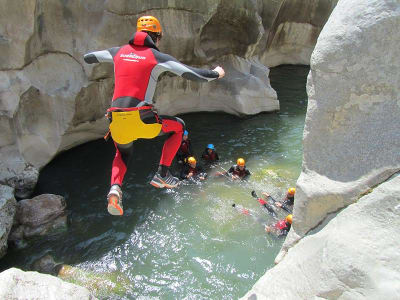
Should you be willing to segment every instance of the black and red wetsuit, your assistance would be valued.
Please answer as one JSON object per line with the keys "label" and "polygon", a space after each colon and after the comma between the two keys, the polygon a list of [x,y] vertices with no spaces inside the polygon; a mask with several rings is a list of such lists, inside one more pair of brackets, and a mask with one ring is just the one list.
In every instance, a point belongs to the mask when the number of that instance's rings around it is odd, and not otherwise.
{"label": "black and red wetsuit", "polygon": [[282,202],[282,204],[288,206],[292,207],[294,204],[294,194],[293,196],[291,195],[286,195],[285,199]]}
{"label": "black and red wetsuit", "polygon": [[287,235],[291,227],[291,224],[287,222],[285,221],[287,220],[281,220],[279,221],[273,225],[276,230],[278,234],[278,236],[283,236]]}
{"label": "black and red wetsuit", "polygon": [[190,139],[185,139],[187,140],[182,140],[181,144],[178,150],[177,155],[178,162],[180,161],[184,161],[184,159],[189,157],[192,156],[193,156],[193,152],[191,143]]}
{"label": "black and red wetsuit", "polygon": [[230,174],[235,175],[242,179],[244,179],[252,174],[244,167],[241,171],[238,165],[233,165],[228,171],[228,173],[232,173]]}
{"label": "black and red wetsuit", "polygon": [[187,165],[182,169],[181,174],[181,179],[186,179],[188,174],[192,173],[194,178],[197,176],[206,176],[206,174],[203,169],[198,163],[195,168],[194,168],[189,165]]}
{"label": "black and red wetsuit", "polygon": [[210,154],[207,147],[201,156],[203,160],[209,163],[211,163],[219,160],[219,157],[216,151],[212,150],[212,151]]}
{"label": "black and red wetsuit", "polygon": [[[127,45],[89,53],[84,56],[85,62],[89,63],[110,62],[114,63],[114,70],[115,86],[111,106],[113,108],[130,108],[146,106],[152,106],[152,101],[154,94],[158,77],[162,73],[168,71],[190,80],[205,81],[210,81],[218,78],[219,74],[215,71],[194,68],[184,65],[171,56],[160,52],[149,35],[144,32],[137,32]],[[148,124],[155,123],[162,123],[162,132],[170,134],[170,137],[165,141],[161,155],[160,164],[169,167],[180,145],[184,128],[184,123],[180,118],[165,116],[159,116],[149,108],[140,110],[140,115],[143,122]],[[116,153],[112,167],[111,185],[116,184],[121,185],[126,172],[128,162],[132,155],[132,143],[126,145],[122,145],[115,143],[116,149]]]}

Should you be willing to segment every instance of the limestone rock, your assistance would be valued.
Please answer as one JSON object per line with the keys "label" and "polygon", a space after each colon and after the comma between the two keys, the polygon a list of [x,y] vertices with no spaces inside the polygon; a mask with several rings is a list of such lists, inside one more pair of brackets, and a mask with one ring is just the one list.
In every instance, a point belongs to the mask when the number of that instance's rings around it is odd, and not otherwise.
{"label": "limestone rock", "polygon": [[35,261],[32,265],[32,269],[37,272],[51,275],[56,276],[57,276],[59,271],[62,267],[62,264],[56,263],[54,259],[51,255],[48,254],[44,256]]}
{"label": "limestone rock", "polygon": [[186,64],[212,68],[221,63],[228,71],[227,76],[222,80],[209,85],[172,79],[167,76],[160,83],[156,101],[162,113],[174,114],[204,110],[209,111],[223,111],[238,115],[254,114],[278,109],[277,99],[268,82],[268,69],[260,64],[271,66],[280,63],[307,63],[318,34],[337,0],[318,0],[307,2],[295,0],[285,1],[258,0],[254,1],[240,0],[170,1],[133,1],[120,0],[99,2],[95,0],[75,1],[60,1],[50,0],[11,5],[7,0],[0,0],[0,15],[3,21],[0,25],[0,49],[3,53],[0,63],[0,154],[5,146],[17,148],[22,158],[27,164],[39,169],[49,162],[57,153],[88,141],[103,137],[108,125],[104,113],[110,102],[113,86],[113,69],[111,64],[88,65],[83,62],[83,53],[125,44],[135,30],[137,17],[145,13],[156,15],[163,23],[164,37],[160,48]]}
{"label": "limestone rock", "polygon": [[92,300],[96,299],[86,288],[66,282],[56,277],[35,272],[24,272],[16,268],[12,268],[0,273],[0,299],[13,299],[17,300],[28,299],[58,299],[73,300],[71,299],[81,300],[88,299]]}
{"label": "limestone rock", "polygon": [[13,146],[7,146],[0,149],[0,184],[8,185],[15,189],[15,196],[20,199],[29,197],[32,193],[36,185],[39,175],[39,171],[34,167],[26,162],[20,154],[17,148]]}
{"label": "limestone rock", "polygon": [[292,233],[288,236],[288,244],[298,239],[294,234],[301,236],[321,222],[328,213],[336,211],[354,202],[371,188],[382,182],[400,169],[400,96],[400,58],[398,51],[400,40],[400,6],[398,2],[389,0],[382,1],[372,0],[355,1],[341,0],[338,4],[320,35],[311,60],[311,69],[308,80],[308,92],[309,98],[303,142],[303,170],[298,181],[294,214],[295,220]]}
{"label": "limestone rock", "polygon": [[13,242],[18,246],[25,247],[24,239],[28,239],[37,236],[43,236],[43,235],[56,233],[65,230],[67,226],[67,217],[65,213],[66,204],[64,198],[61,196],[49,194],[43,194],[30,199],[22,200],[18,202],[15,220],[16,222],[13,227],[9,240]]}
{"label": "limestone rock", "polygon": [[14,197],[14,189],[8,186],[0,185],[0,258],[5,255],[8,246],[7,242],[9,234],[13,224],[13,221],[16,209],[16,201]]}
{"label": "limestone rock", "polygon": [[400,299],[400,262],[399,247],[400,233],[398,229],[400,225],[400,174],[393,178],[382,184],[367,195],[360,198],[358,202],[347,207],[332,220],[318,233],[305,237],[295,246],[289,250],[283,261],[266,273],[242,299],[378,299]]}
{"label": "limestone rock", "polygon": [[[235,115],[248,115],[255,114],[265,111],[279,110],[279,104],[276,93],[271,87],[269,81],[269,69],[263,65],[257,60],[246,60],[236,56],[227,56],[222,62],[226,71],[233,78],[229,80],[222,79],[205,84],[185,80],[176,76],[164,78],[159,85],[156,91],[156,99],[158,99],[155,105],[160,114],[166,114],[166,115],[205,111],[221,111],[228,112]],[[167,95],[161,92],[167,89],[171,91]],[[196,98],[190,97],[194,92],[197,96]]]}

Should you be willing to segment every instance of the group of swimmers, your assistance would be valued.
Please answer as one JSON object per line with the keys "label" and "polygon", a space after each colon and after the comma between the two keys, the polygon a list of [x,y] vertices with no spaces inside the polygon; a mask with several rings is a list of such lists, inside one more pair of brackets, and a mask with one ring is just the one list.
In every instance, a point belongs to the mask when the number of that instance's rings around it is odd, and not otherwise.
{"label": "group of swimmers", "polygon": [[[194,154],[191,142],[189,138],[189,134],[187,130],[185,130],[183,135],[181,144],[176,156],[178,164],[181,166],[180,176],[181,180],[189,179],[202,180],[206,179],[207,175],[204,169],[197,161]],[[245,164],[245,160],[242,158],[238,158],[236,165],[231,166],[229,170],[225,170],[222,172],[217,172],[214,176],[226,176],[233,180],[241,179],[242,180],[246,178],[251,175]],[[209,166],[215,165],[215,163],[219,161],[219,156],[215,149],[214,144],[208,144],[203,152],[201,156],[203,163]]]}
{"label": "group of swimmers", "polygon": [[[279,209],[285,210],[289,214],[284,218],[270,225],[265,225],[265,232],[273,234],[277,236],[286,236],[291,227],[292,221],[292,211],[294,203],[295,188],[289,188],[284,199],[280,201],[275,200],[272,196],[265,192],[262,193],[262,198],[257,197],[254,191],[252,192],[252,196],[258,199],[258,201],[267,211],[271,215],[275,218],[277,217],[276,210]],[[181,180],[204,180],[207,178],[207,174],[202,166],[196,161],[188,131],[185,129],[182,139],[181,145],[176,155],[178,164],[181,166],[180,176]],[[235,165],[231,166],[229,170],[219,171],[214,175],[218,177],[225,176],[232,180],[245,180],[251,175],[250,171],[246,168],[246,164],[244,158],[238,158]],[[202,153],[201,158],[206,165],[215,165],[215,163],[219,161],[219,156],[213,144],[208,144],[206,148]],[[234,205],[232,206],[238,208],[243,212],[250,215],[249,210]]]}

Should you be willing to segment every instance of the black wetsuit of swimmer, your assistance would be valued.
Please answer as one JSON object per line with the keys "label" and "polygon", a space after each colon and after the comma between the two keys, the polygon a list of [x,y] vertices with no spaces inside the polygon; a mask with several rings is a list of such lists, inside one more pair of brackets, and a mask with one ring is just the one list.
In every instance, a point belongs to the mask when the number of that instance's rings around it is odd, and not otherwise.
{"label": "black wetsuit of swimmer", "polygon": [[251,173],[244,167],[241,171],[238,165],[233,165],[228,171],[230,174],[238,176],[242,180],[247,178],[247,177],[251,175]]}
{"label": "black wetsuit of swimmer", "polygon": [[184,163],[187,158],[194,155],[193,154],[192,145],[190,139],[185,139],[187,140],[182,140],[181,144],[178,150],[176,155],[178,163]]}
{"label": "black wetsuit of swimmer", "polygon": [[199,177],[204,177],[204,179],[207,175],[204,171],[204,169],[198,164],[197,163],[195,168],[192,167],[188,164],[183,167],[183,168],[180,175],[181,179],[188,179],[187,176],[191,173],[193,174],[192,178],[195,179],[196,179]]}
{"label": "black wetsuit of swimmer", "polygon": [[207,147],[202,154],[201,158],[207,163],[213,163],[219,160],[219,157],[217,152],[213,150],[212,149],[210,154]]}

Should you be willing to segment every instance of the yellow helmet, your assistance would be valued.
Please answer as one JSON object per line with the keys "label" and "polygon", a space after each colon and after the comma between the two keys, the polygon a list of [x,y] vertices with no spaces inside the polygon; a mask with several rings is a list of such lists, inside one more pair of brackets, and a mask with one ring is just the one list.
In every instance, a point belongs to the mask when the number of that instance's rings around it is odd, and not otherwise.
{"label": "yellow helmet", "polygon": [[285,221],[289,223],[290,224],[292,224],[292,214],[290,214],[286,216]]}
{"label": "yellow helmet", "polygon": [[188,161],[189,164],[196,163],[196,159],[194,157],[190,157],[189,156]]}
{"label": "yellow helmet", "polygon": [[237,161],[237,165],[240,166],[245,166],[245,160],[242,158],[238,158]]}
{"label": "yellow helmet", "polygon": [[137,21],[137,31],[146,31],[158,33],[161,35],[162,33],[162,29],[160,23],[157,18],[156,18],[153,16],[141,16]]}
{"label": "yellow helmet", "polygon": [[289,188],[288,190],[288,194],[291,195],[295,195],[295,188]]}

